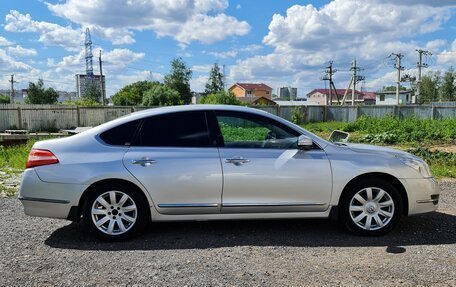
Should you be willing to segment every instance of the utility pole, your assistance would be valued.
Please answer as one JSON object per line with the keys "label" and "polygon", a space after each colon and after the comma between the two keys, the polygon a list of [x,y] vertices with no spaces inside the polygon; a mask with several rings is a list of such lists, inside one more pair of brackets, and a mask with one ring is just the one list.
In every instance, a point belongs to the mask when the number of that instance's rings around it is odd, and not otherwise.
{"label": "utility pole", "polygon": [[322,80],[329,80],[329,89],[330,87],[329,94],[329,98],[327,98],[326,103],[326,105],[332,105],[332,94],[333,88],[337,99],[338,104],[339,103],[339,99],[332,77],[337,71],[338,70],[333,69],[333,61],[330,61],[329,64],[330,65],[326,67],[325,73],[326,73]]}
{"label": "utility pole", "polygon": [[364,80],[366,78],[363,76],[358,76],[356,73],[362,69],[358,67],[356,62],[356,58],[352,61],[352,65],[350,69],[353,73],[349,85],[344,94],[344,96],[342,100],[342,105],[344,105],[347,97],[348,91],[352,85],[352,100],[351,105],[353,106],[355,105],[356,87],[356,83],[357,83]]}
{"label": "utility pole", "polygon": [[393,53],[389,56],[395,56],[396,60],[395,69],[397,69],[397,73],[396,92],[396,105],[399,105],[399,101],[400,89],[401,78],[400,74],[401,70],[404,70],[404,67],[401,66],[401,60],[403,57],[404,56],[400,53],[397,54]]}
{"label": "utility pole", "polygon": [[423,63],[422,58],[423,54],[426,56],[431,56],[432,54],[428,51],[420,49],[415,50],[417,51],[419,55],[419,59],[417,63],[418,71],[418,77],[416,94],[415,103],[418,103],[419,101],[421,89],[421,69],[422,67],[427,68],[428,66],[428,64],[427,63]]}
{"label": "utility pole", "polygon": [[16,83],[18,82],[14,81],[14,75],[11,75],[11,79],[8,81],[11,83],[10,96],[10,103],[13,104],[14,102],[14,83]]}
{"label": "utility pole", "polygon": [[99,52],[99,58],[100,76],[100,90],[102,98],[102,104],[104,107],[105,103],[105,98],[104,83],[103,79],[102,64],[101,53],[101,49]]}

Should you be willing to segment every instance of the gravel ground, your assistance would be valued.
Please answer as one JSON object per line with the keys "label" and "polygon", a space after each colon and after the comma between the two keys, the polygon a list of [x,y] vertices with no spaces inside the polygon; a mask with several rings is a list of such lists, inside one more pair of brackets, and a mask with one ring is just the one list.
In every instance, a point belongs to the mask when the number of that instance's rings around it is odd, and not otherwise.
{"label": "gravel ground", "polygon": [[456,286],[456,180],[441,181],[442,195],[438,212],[403,219],[397,229],[387,236],[373,238],[359,237],[348,234],[334,222],[326,220],[241,221],[219,222],[165,223],[152,225],[149,232],[137,239],[127,242],[114,244],[98,242],[85,232],[83,226],[66,221],[26,217],[17,198],[0,198],[0,286],[7,286],[173,286],[415,286]]}

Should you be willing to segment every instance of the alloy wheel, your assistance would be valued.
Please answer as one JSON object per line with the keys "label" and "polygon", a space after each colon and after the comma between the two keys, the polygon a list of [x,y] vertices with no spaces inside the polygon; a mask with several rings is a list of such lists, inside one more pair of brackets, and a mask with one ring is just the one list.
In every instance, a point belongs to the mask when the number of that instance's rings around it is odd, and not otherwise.
{"label": "alloy wheel", "polygon": [[107,191],[96,198],[91,208],[91,214],[92,220],[96,228],[102,232],[109,235],[121,235],[125,233],[133,227],[138,217],[137,207],[133,199],[126,193],[119,191]]}

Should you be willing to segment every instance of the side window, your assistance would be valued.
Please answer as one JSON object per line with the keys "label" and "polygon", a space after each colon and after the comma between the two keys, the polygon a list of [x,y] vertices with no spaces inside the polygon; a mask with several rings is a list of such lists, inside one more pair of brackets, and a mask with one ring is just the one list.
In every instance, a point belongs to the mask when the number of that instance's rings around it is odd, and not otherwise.
{"label": "side window", "polygon": [[163,147],[207,147],[212,146],[210,138],[206,119],[205,112],[177,112],[177,113],[155,116],[143,120],[143,123],[137,141],[133,144],[136,146]]}
{"label": "side window", "polygon": [[269,119],[254,115],[243,113],[220,112],[215,115],[222,135],[224,147],[233,148],[262,148],[285,149],[292,149],[297,148],[297,139],[299,135],[298,133],[281,124]]}
{"label": "side window", "polygon": [[124,145],[128,146],[131,144],[134,135],[138,127],[140,120],[137,120],[122,124],[118,126],[104,132],[100,134],[100,138],[107,144],[112,145],[120,145],[124,146]]}

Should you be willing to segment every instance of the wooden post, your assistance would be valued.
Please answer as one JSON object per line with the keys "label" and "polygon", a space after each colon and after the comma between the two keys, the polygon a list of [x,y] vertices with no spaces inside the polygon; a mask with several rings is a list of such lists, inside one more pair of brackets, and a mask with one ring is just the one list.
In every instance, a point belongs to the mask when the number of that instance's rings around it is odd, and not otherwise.
{"label": "wooden post", "polygon": [[18,129],[20,129],[21,131],[22,127],[22,110],[20,106],[17,107],[18,119]]}
{"label": "wooden post", "polygon": [[80,117],[80,107],[78,106],[76,107],[77,115],[77,127],[81,126]]}

